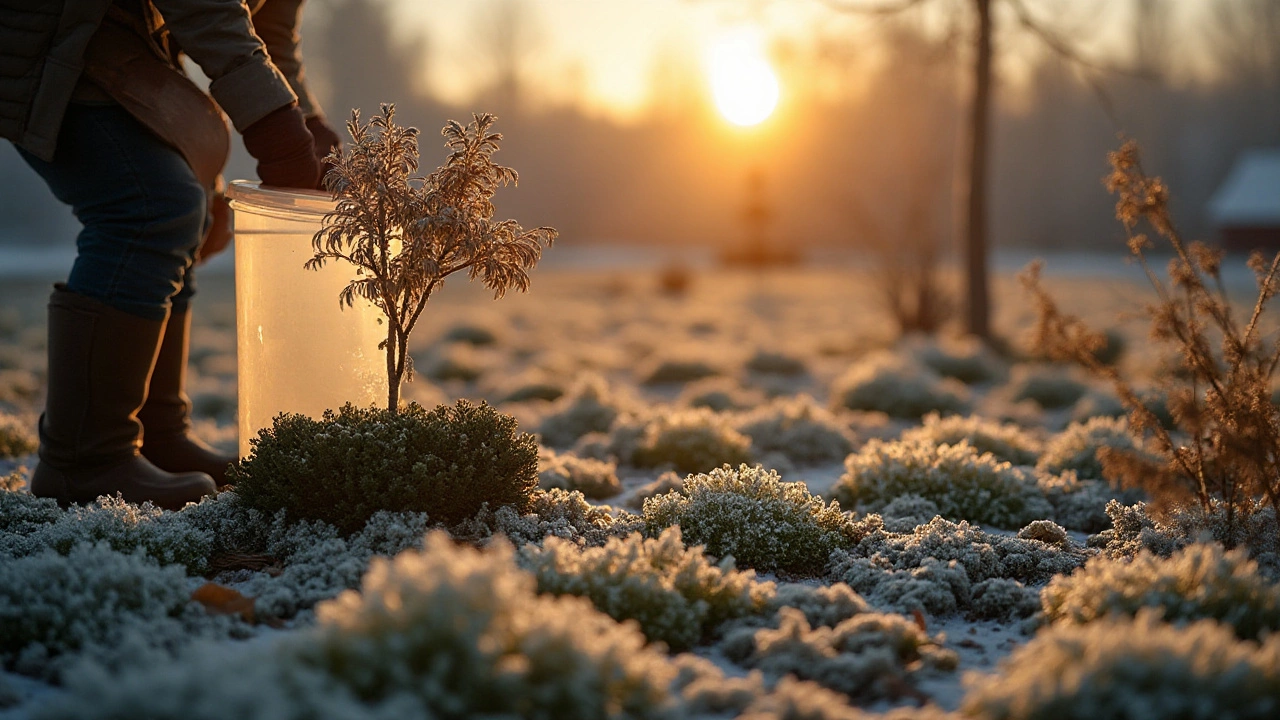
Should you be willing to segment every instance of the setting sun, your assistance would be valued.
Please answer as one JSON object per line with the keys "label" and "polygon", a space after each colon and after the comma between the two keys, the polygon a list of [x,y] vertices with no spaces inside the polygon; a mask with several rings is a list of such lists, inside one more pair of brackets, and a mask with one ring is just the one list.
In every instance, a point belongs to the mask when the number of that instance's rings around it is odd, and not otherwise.
{"label": "setting sun", "polygon": [[727,120],[738,126],[753,126],[766,120],[777,106],[780,95],[779,81],[763,50],[763,44],[758,34],[742,30],[724,35],[712,45],[708,54],[709,79],[717,107]]}

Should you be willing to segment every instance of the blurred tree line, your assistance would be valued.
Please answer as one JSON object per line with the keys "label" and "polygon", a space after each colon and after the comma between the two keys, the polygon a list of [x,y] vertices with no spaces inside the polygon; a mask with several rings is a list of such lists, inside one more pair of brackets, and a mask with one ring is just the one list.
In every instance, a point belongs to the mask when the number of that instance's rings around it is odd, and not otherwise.
{"label": "blurred tree line", "polygon": [[[447,118],[467,118],[473,110],[494,112],[505,135],[502,163],[521,168],[521,187],[498,198],[500,214],[534,217],[561,230],[563,241],[727,246],[741,241],[747,177],[761,171],[774,207],[771,235],[778,241],[802,247],[869,248],[886,243],[950,249],[956,237],[957,165],[962,159],[968,58],[961,27],[940,33],[929,18],[907,12],[854,32],[839,23],[824,23],[807,41],[779,44],[773,52],[788,97],[774,118],[756,131],[729,131],[712,109],[700,79],[670,58],[659,57],[652,74],[652,106],[642,118],[622,121],[570,104],[540,103],[525,61],[540,49],[535,6],[521,0],[485,0],[467,46],[488,80],[464,108],[445,105],[424,85],[424,68],[432,61],[430,27],[413,36],[396,27],[388,0],[311,0],[303,32],[307,71],[333,121],[342,122],[354,106],[369,114],[383,101],[394,101],[401,119],[422,129],[424,172],[445,156],[431,140]],[[1214,0],[1196,27],[1216,68],[1210,76],[1176,72],[1187,42],[1168,21],[1176,0],[1124,0],[1131,5],[1127,61],[1145,73],[1097,78],[1111,100],[1111,118],[1078,70],[1050,52],[1031,48],[1017,54],[1026,80],[1013,90],[997,64],[991,167],[990,236],[994,246],[1052,249],[1123,248],[1109,198],[1100,181],[1119,130],[1142,142],[1149,169],[1175,187],[1178,219],[1189,237],[1207,234],[1204,205],[1242,149],[1280,144],[1280,0]],[[72,242],[75,224],[7,144],[0,148],[0,242]],[[252,177],[252,166],[237,146],[227,176]]]}

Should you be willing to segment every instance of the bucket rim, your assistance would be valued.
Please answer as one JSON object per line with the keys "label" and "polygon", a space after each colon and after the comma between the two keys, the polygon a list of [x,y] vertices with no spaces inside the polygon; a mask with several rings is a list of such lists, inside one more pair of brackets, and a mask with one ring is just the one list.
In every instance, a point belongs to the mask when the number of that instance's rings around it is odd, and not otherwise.
{"label": "bucket rim", "polygon": [[332,212],[336,208],[336,203],[327,191],[263,187],[260,182],[247,180],[234,180],[229,183],[225,194],[229,199],[233,210],[277,216],[281,215],[290,216],[298,215],[319,216]]}

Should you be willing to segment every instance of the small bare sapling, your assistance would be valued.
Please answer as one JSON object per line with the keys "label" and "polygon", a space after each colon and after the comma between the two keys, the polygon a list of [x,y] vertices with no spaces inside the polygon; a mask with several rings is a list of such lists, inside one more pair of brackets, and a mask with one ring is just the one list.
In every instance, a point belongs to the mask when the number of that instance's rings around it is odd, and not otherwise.
{"label": "small bare sapling", "polygon": [[378,345],[386,354],[389,411],[398,410],[400,382],[413,373],[407,347],[409,337],[433,292],[451,275],[465,270],[471,280],[479,278],[500,298],[509,290],[527,291],[530,271],[559,233],[551,227],[526,230],[515,220],[494,221],[493,197],[499,187],[518,183],[517,171],[492,162],[503,136],[491,131],[495,116],[476,113],[468,126],[452,120],[441,130],[450,153],[444,164],[425,177],[418,177],[418,130],[394,123],[394,105],[382,104],[380,113],[364,124],[356,109],[347,125],[352,141],[348,149],[331,153],[324,185],[338,203],[313,238],[314,257],[305,264],[308,269],[320,269],[332,258],[356,265],[356,276],[339,295],[340,305],[351,308],[359,297],[374,304],[387,319],[387,338]]}

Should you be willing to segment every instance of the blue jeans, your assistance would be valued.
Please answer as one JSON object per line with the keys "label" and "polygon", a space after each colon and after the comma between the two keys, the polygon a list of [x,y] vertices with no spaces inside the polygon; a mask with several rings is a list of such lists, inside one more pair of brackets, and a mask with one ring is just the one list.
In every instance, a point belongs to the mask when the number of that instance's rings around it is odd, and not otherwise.
{"label": "blue jeans", "polygon": [[49,163],[20,150],[27,163],[43,178],[57,199],[70,206],[84,227],[77,237],[77,256],[66,283],[68,290],[100,301],[113,308],[147,319],[164,320],[172,306],[185,307],[194,293],[192,264],[209,221],[207,194],[180,153],[159,139],[118,104],[72,104],[67,108],[53,161]]}

